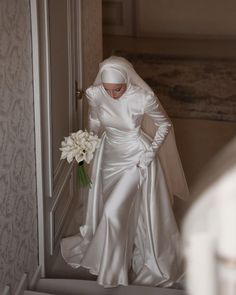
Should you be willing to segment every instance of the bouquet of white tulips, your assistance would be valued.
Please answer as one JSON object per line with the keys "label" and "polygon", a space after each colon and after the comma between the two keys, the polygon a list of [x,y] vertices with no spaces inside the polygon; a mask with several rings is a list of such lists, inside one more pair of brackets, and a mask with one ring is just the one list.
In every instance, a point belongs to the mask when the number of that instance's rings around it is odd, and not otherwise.
{"label": "bouquet of white tulips", "polygon": [[79,186],[83,187],[91,185],[91,181],[84,168],[84,162],[89,164],[93,157],[96,148],[98,147],[100,140],[97,135],[95,135],[91,132],[79,130],[78,132],[72,133],[62,141],[60,151],[62,150],[61,159],[67,159],[68,163],[71,163],[74,159],[78,164],[78,172],[77,176]]}

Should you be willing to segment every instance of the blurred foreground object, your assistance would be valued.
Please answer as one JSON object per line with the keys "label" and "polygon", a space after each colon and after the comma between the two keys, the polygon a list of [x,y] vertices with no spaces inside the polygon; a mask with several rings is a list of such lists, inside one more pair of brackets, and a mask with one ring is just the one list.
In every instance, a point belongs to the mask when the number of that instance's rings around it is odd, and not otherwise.
{"label": "blurred foreground object", "polygon": [[193,197],[197,199],[190,209],[185,218],[182,229],[183,235],[184,250],[186,261],[186,287],[189,295],[236,295],[236,137],[234,140],[222,150],[207,168],[201,178],[193,193]]}

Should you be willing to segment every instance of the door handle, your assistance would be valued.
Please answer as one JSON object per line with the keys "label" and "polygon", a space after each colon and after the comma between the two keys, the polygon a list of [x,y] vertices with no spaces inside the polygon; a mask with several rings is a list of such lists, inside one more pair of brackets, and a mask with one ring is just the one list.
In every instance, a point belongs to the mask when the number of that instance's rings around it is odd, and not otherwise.
{"label": "door handle", "polygon": [[84,91],[82,90],[76,89],[76,98],[80,100],[83,98]]}
{"label": "door handle", "polygon": [[78,100],[82,100],[84,92],[83,90],[78,88],[78,82],[76,79],[75,84],[75,110],[77,113],[78,107]]}
{"label": "door handle", "polygon": [[84,92],[81,88],[80,90],[78,86],[78,82],[76,79],[75,81],[75,91],[76,99],[82,99]]}

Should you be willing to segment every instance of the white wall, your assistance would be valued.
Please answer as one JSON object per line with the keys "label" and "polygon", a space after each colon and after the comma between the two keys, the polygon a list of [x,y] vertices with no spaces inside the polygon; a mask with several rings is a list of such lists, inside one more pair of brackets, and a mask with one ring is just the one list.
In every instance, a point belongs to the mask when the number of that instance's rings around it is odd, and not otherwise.
{"label": "white wall", "polygon": [[218,38],[227,37],[232,37],[236,38],[236,0],[136,0],[137,10],[137,21],[136,23],[138,36],[147,37],[153,37],[161,35],[186,35],[189,37],[214,37]]}

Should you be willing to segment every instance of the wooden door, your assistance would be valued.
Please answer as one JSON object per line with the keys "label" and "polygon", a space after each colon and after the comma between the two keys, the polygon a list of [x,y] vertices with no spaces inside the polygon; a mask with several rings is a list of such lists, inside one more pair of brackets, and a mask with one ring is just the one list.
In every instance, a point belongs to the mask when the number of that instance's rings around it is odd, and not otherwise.
{"label": "wooden door", "polygon": [[34,67],[35,84],[38,80],[38,85],[34,85],[35,91],[35,104],[36,124],[36,138],[38,197],[39,215],[39,262],[42,266],[42,275],[46,276],[53,264],[59,250],[59,244],[66,224],[74,204],[78,197],[78,190],[76,185],[75,172],[75,165],[60,160],[60,153],[59,149],[62,140],[72,132],[81,128],[80,123],[82,119],[81,103],[78,103],[76,95],[76,84],[80,86],[82,78],[81,75],[81,58],[80,30],[79,26],[80,20],[80,0],[31,0],[31,10],[33,26],[38,37],[32,35],[33,43],[34,62],[39,65]]}

